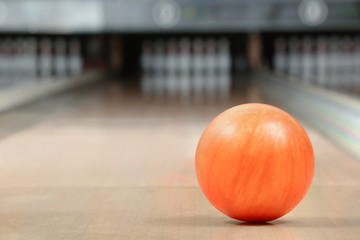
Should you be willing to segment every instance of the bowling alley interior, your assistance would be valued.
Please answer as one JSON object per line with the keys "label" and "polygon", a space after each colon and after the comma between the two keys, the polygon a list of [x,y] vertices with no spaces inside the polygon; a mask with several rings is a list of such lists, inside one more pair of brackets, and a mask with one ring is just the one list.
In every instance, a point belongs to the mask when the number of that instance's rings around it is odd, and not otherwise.
{"label": "bowling alley interior", "polygon": [[360,240],[360,0],[122,0],[16,0],[0,0],[0,239],[109,239],[297,239]]}

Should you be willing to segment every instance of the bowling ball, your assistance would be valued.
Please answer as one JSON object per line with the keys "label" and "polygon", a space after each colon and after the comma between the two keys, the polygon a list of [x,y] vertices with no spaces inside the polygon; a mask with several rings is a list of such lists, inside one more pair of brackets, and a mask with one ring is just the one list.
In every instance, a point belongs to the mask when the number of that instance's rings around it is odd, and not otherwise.
{"label": "bowling ball", "polygon": [[196,152],[195,166],[198,182],[204,194],[212,205],[225,214],[232,218],[249,222],[266,222],[279,218],[292,210],[303,199],[311,184],[314,172],[314,155],[312,145],[306,132],[296,119],[284,111],[273,106],[262,104],[251,103],[233,107],[218,115],[205,129],[199,141]]}

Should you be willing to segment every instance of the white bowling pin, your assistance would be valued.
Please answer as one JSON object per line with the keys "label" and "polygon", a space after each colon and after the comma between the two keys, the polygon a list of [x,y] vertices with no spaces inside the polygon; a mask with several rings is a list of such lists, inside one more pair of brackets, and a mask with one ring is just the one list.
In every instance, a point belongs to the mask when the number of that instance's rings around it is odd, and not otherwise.
{"label": "white bowling pin", "polygon": [[179,62],[178,48],[177,43],[175,39],[169,39],[166,44],[166,59],[165,64],[166,72],[171,73],[169,74],[174,74],[178,72]]}
{"label": "white bowling pin", "polygon": [[203,95],[205,85],[204,68],[205,59],[204,58],[204,42],[201,38],[197,38],[193,40],[192,44],[192,48],[193,52],[191,61],[192,73],[193,74],[192,85],[194,95],[194,99],[196,103],[202,103],[204,99],[204,93]]}
{"label": "white bowling pin", "polygon": [[230,48],[230,44],[227,38],[220,38],[218,44],[218,59],[219,63],[218,64],[220,72],[221,73],[229,73],[231,70],[231,63]]}
{"label": "white bowling pin", "polygon": [[179,42],[179,54],[178,52],[179,60],[179,87],[180,101],[183,103],[189,103],[191,94],[191,65],[190,67],[191,61],[191,54],[190,52],[191,48],[191,44],[189,39],[187,38],[182,38]]}
{"label": "white bowling pin", "polygon": [[275,41],[274,53],[274,57],[273,61],[274,65],[274,70],[278,72],[286,72],[288,62],[287,58],[286,47],[286,42],[284,38],[277,38]]}
{"label": "white bowling pin", "polygon": [[177,45],[175,39],[169,39],[166,43],[166,54],[165,67],[165,71],[167,78],[166,87],[167,93],[171,100],[175,99],[178,91],[179,90],[177,74],[179,65],[179,59]]}
{"label": "white bowling pin", "polygon": [[26,52],[24,64],[26,65],[26,75],[30,77],[31,78],[35,79],[37,75],[37,44],[35,38],[31,38],[33,37],[26,39]]}
{"label": "white bowling pin", "polygon": [[337,89],[341,89],[346,85],[348,74],[348,65],[347,61],[348,57],[348,50],[347,41],[346,37],[341,37],[338,42],[338,64],[337,70],[338,69],[337,77],[335,81],[335,88]]}
{"label": "white bowling pin", "polygon": [[305,82],[308,83],[312,82],[314,77],[315,58],[313,52],[313,41],[311,37],[304,37],[302,43],[302,77]]}
{"label": "white bowling pin", "polygon": [[179,73],[187,75],[190,74],[191,54],[190,52],[191,48],[190,40],[187,38],[182,38],[179,43],[179,54],[178,52],[179,60]]}
{"label": "white bowling pin", "polygon": [[54,44],[55,55],[54,53],[54,66],[55,74],[60,77],[62,77],[66,75],[67,74],[66,59],[66,48],[67,50],[66,41],[62,38],[57,38]]}
{"label": "white bowling pin", "polygon": [[205,74],[215,74],[217,66],[218,61],[218,57],[217,52],[215,39],[210,38],[206,40],[204,44],[204,70]]}
{"label": "white bowling pin", "polygon": [[45,38],[41,40],[39,48],[40,48],[39,63],[39,68],[40,76],[45,79],[50,77],[52,74],[52,43],[50,39],[49,38]]}
{"label": "white bowling pin", "polygon": [[198,38],[193,41],[193,46],[192,65],[193,71],[191,71],[195,74],[199,74],[204,72],[204,65],[205,61],[204,52],[204,42],[202,39]]}
{"label": "white bowling pin", "polygon": [[165,50],[165,42],[161,39],[159,39],[155,41],[154,46],[154,58],[153,56],[154,62],[154,90],[155,96],[157,100],[163,100],[164,97],[166,93],[167,87],[167,80],[168,80],[165,74],[166,59]]}
{"label": "white bowling pin", "polygon": [[291,37],[289,41],[289,71],[290,75],[299,77],[301,74],[301,58],[300,43],[299,38],[295,37]]}
{"label": "white bowling pin", "polygon": [[4,42],[4,46],[6,54],[5,55],[5,65],[6,67],[5,72],[6,70],[5,77],[5,81],[10,85],[14,83],[14,73],[16,70],[16,68],[14,66],[15,60],[15,56],[14,58],[15,53],[13,41],[11,38],[6,38]]}
{"label": "white bowling pin", "polygon": [[18,82],[22,82],[24,79],[26,72],[24,62],[23,63],[25,52],[24,39],[20,37],[13,39],[13,48],[14,50],[13,55],[13,65],[14,81]]}
{"label": "white bowling pin", "polygon": [[329,76],[327,85],[331,88],[333,88],[337,86],[338,79],[341,78],[341,67],[340,63],[341,59],[341,54],[338,37],[334,36],[330,38],[329,43],[329,51],[330,56],[329,57]]}
{"label": "white bowling pin", "polygon": [[352,40],[349,36],[346,36],[343,41],[344,47],[343,59],[344,63],[344,70],[343,72],[344,76],[343,80],[343,84],[342,88],[349,89],[353,80],[352,79],[354,76],[354,70],[355,72],[354,65],[354,53],[355,47]]}
{"label": "white bowling pin", "polygon": [[153,54],[152,47],[153,45],[151,41],[147,40],[146,40],[142,43],[141,62],[141,66],[142,70],[144,73],[148,73],[153,72],[153,58],[152,60]]}
{"label": "white bowling pin", "polygon": [[360,91],[360,36],[357,36],[355,40],[355,63],[356,69],[355,76],[353,80],[354,82],[353,84],[355,88],[359,91]]}
{"label": "white bowling pin", "polygon": [[164,73],[166,64],[165,48],[165,44],[163,40],[159,39],[155,41],[154,46],[154,54],[153,58],[154,64],[154,70],[155,74],[160,74]]}
{"label": "white bowling pin", "polygon": [[6,85],[7,73],[7,61],[6,63],[7,55],[7,51],[5,41],[2,39],[0,39],[0,87],[4,87]]}
{"label": "white bowling pin", "polygon": [[81,44],[79,40],[74,38],[69,41],[68,46],[69,49],[68,60],[67,59],[68,64],[67,68],[70,75],[77,75],[81,74],[83,67],[83,62],[81,54]]}
{"label": "white bowling pin", "polygon": [[327,41],[325,37],[319,37],[317,40],[317,55],[316,64],[317,72],[316,83],[322,86],[324,86],[326,83],[328,76],[328,68],[329,60],[328,49],[328,45]]}

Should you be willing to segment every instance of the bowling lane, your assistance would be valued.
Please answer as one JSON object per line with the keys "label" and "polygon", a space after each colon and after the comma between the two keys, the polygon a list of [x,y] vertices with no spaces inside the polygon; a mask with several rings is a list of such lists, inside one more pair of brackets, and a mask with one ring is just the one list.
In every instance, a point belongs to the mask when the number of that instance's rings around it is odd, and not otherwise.
{"label": "bowling lane", "polygon": [[1,114],[0,166],[0,213],[3,217],[0,226],[0,239],[214,239],[357,239],[360,234],[360,166],[358,161],[301,119],[314,145],[316,166],[313,184],[308,194],[298,207],[281,219],[262,225],[251,225],[233,220],[221,214],[208,203],[197,185],[194,168],[194,156],[197,142],[203,129],[217,114],[233,105],[249,102],[272,102],[271,98],[258,83],[244,83],[235,79],[235,88],[225,101],[214,101],[204,95],[203,101],[187,103],[172,101],[163,94],[144,96],[137,90],[126,85],[110,81],[52,97]]}

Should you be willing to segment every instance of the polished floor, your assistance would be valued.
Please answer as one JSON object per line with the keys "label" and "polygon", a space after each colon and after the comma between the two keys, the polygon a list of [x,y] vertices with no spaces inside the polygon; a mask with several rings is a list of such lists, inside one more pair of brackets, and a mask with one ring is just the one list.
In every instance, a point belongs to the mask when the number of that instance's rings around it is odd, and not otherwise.
{"label": "polished floor", "polygon": [[249,224],[228,218],[212,207],[203,195],[197,184],[194,167],[194,156],[197,142],[203,130],[212,118],[230,106],[248,102],[265,102],[269,101],[255,84],[238,85],[226,101],[189,104],[182,104],[161,99],[145,98],[138,92],[119,83],[108,81],[102,83],[51,97],[0,114],[0,239],[180,239],[355,239],[360,239],[360,161],[301,120],[309,135],[315,149],[316,165],[313,183],[305,199],[291,212],[278,220],[263,224]]}

